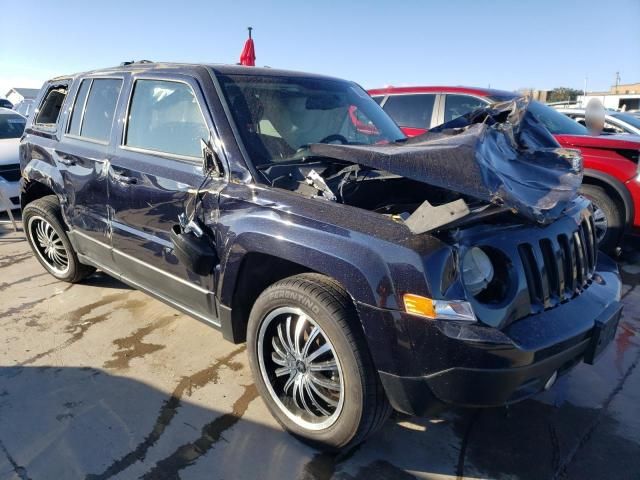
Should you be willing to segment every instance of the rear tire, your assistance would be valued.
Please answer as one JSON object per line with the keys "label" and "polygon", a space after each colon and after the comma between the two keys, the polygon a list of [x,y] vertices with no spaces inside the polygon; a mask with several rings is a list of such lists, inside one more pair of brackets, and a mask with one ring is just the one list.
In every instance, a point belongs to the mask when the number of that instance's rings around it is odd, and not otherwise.
{"label": "rear tire", "polygon": [[52,275],[59,280],[72,283],[78,282],[95,272],[96,268],[80,263],[64,228],[59,204],[56,195],[50,195],[38,199],[28,204],[22,212],[24,230],[29,244],[36,257],[43,267]]}
{"label": "rear tire", "polygon": [[[349,296],[337,282],[318,274],[301,274],[280,281],[267,288],[257,299],[250,314],[247,337],[250,364],[258,390],[272,414],[285,429],[303,441],[316,447],[332,451],[351,447],[363,441],[381,427],[390,414],[391,410],[368,350],[354,305]],[[314,356],[319,350],[325,353]]]}
{"label": "rear tire", "polygon": [[602,188],[594,185],[584,184],[580,189],[580,193],[592,202],[594,209],[594,220],[596,227],[596,233],[599,243],[599,248],[606,253],[610,255],[614,255],[621,242],[624,223],[623,213],[621,208],[617,202]]}

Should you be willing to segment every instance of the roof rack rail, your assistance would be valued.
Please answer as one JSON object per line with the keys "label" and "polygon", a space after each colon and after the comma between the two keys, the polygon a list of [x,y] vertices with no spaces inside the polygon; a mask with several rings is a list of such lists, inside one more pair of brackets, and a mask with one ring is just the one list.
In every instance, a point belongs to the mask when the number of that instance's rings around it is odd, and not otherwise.
{"label": "roof rack rail", "polygon": [[134,60],[129,61],[125,61],[120,64],[120,66],[127,66],[137,64],[146,64],[155,63],[152,61],[143,59],[143,60],[136,61]]}

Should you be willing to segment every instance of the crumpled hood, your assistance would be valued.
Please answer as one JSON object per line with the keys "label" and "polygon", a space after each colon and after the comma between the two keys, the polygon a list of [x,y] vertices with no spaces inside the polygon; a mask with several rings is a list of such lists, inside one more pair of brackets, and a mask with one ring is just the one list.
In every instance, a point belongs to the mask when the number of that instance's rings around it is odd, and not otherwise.
{"label": "crumpled hood", "polygon": [[16,164],[19,163],[19,149],[20,139],[0,139],[0,165]]}
{"label": "crumpled hood", "polygon": [[456,192],[511,209],[525,217],[540,223],[549,223],[559,217],[569,202],[575,198],[583,176],[582,159],[579,152],[562,148],[544,126],[531,114],[527,112],[528,100],[521,98],[515,100],[477,110],[411,139],[387,145],[349,145],[315,144],[310,147],[312,154],[343,160],[385,171]]}

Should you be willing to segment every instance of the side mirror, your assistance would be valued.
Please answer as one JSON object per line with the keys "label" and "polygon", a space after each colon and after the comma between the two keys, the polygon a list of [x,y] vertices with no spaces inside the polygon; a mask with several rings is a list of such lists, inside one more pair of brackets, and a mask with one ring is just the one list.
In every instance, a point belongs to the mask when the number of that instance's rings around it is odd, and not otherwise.
{"label": "side mirror", "polygon": [[186,266],[188,270],[192,271],[197,274],[203,276],[211,274],[214,268],[219,262],[215,248],[209,242],[206,235],[197,236],[194,231],[188,231],[184,229],[178,224],[172,226],[170,233],[170,238],[174,248],[174,253],[181,263]]}
{"label": "side mirror", "polygon": [[605,119],[605,110],[603,104],[597,98],[593,98],[587,103],[585,114],[585,125],[589,130],[592,135],[600,135],[604,129]]}
{"label": "side mirror", "polygon": [[222,163],[218,155],[213,148],[211,144],[211,139],[207,140],[201,139],[200,144],[202,152],[203,164],[203,169],[205,173],[212,172],[214,177],[219,177],[223,176],[223,170]]}

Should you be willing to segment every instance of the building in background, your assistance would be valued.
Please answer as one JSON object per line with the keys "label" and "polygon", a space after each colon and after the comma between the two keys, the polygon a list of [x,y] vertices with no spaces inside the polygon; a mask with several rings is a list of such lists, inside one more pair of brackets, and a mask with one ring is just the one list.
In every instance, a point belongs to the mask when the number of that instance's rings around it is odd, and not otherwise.
{"label": "building in background", "polygon": [[25,100],[35,100],[36,97],[40,90],[41,89],[27,88],[12,88],[6,93],[5,97],[14,105],[18,104]]}
{"label": "building in background", "polygon": [[585,107],[588,102],[593,98],[597,98],[601,101],[605,108],[610,109],[627,111],[640,109],[640,83],[632,83],[630,84],[620,84],[612,86],[608,92],[590,92],[585,95],[579,95],[577,101],[578,105]]}
{"label": "building in background", "polygon": [[539,101],[545,103],[548,101],[549,93],[550,95],[551,90],[539,90],[531,88],[522,88],[517,91],[524,96],[530,97],[531,99]]}

